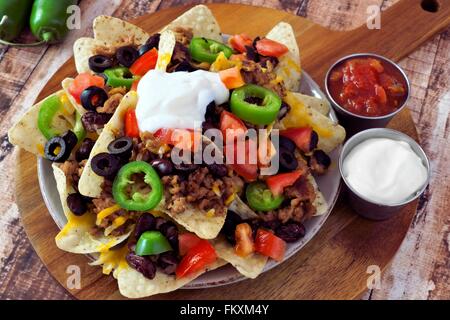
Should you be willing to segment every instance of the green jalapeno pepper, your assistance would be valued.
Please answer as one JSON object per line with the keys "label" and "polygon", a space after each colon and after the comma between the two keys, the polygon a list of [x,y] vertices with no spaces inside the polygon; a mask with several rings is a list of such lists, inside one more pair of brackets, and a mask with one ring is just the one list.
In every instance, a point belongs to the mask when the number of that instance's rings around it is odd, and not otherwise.
{"label": "green jalapeno pepper", "polygon": [[142,256],[151,255],[155,255],[169,251],[173,250],[170,244],[165,236],[161,232],[157,231],[145,231],[140,237],[136,245],[135,250],[136,255]]}
{"label": "green jalapeno pepper", "polygon": [[9,45],[8,41],[15,39],[20,33],[27,23],[30,11],[33,4],[33,0],[17,0],[13,1],[9,0],[2,0],[0,3],[0,43],[4,44]]}
{"label": "green jalapeno pepper", "polygon": [[[38,128],[47,140],[49,140],[54,137],[62,134],[63,133],[52,126],[53,120],[58,112],[64,107],[60,97],[57,95],[53,95],[44,100],[40,107],[38,115]],[[84,139],[86,132],[82,123],[81,119],[81,115],[77,112],[75,112],[75,125],[73,131],[77,137],[79,142]]]}
{"label": "green jalapeno pepper", "polygon": [[214,40],[198,37],[194,37],[191,41],[189,46],[189,50],[191,57],[195,60],[200,62],[204,62],[213,63],[221,51],[228,58],[233,54],[233,50],[229,47],[221,43]]}
{"label": "green jalapeno pepper", "polygon": [[104,73],[107,77],[107,85],[111,86],[112,87],[125,87],[129,90],[131,87],[133,83],[138,77],[132,75],[132,74],[128,68],[124,67],[116,67],[105,70]]}
{"label": "green jalapeno pepper", "polygon": [[[240,88],[234,90],[231,96],[230,103],[231,110],[238,118],[256,125],[267,125],[276,120],[282,102],[280,98],[275,92],[260,86],[252,84],[248,84]],[[260,104],[253,103],[245,101],[250,98],[255,98],[262,102]]]}
{"label": "green jalapeno pepper", "polygon": [[[113,183],[113,196],[116,202],[123,208],[130,211],[147,211],[156,207],[162,199],[163,193],[163,186],[157,173],[149,163],[142,161],[134,161],[123,166],[119,171]],[[141,193],[132,176],[136,174],[144,174],[144,182],[151,187],[151,191],[147,194]]]}
{"label": "green jalapeno pepper", "polygon": [[255,182],[248,185],[246,191],[246,196],[249,206],[253,209],[257,211],[268,211],[276,209],[282,204],[284,200],[284,196],[274,196],[270,190],[265,183],[261,182]]}

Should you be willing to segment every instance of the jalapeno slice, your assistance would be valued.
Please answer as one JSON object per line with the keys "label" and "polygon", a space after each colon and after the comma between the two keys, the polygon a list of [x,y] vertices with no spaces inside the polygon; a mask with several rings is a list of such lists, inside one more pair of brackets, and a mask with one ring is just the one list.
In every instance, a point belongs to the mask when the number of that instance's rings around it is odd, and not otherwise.
{"label": "jalapeno slice", "polygon": [[[61,132],[52,125],[52,123],[57,113],[61,111],[64,107],[63,103],[58,95],[53,95],[46,99],[42,104],[39,111],[38,115],[38,119],[37,123],[39,131],[44,135],[47,140],[49,140],[54,137],[61,135]],[[81,115],[77,112],[75,112],[75,125],[73,131],[76,135],[79,142],[84,138],[86,133],[81,120]]]}
{"label": "jalapeno slice", "polygon": [[192,58],[197,61],[202,62],[214,63],[220,52],[223,52],[226,57],[228,58],[233,54],[233,50],[229,47],[221,43],[214,40],[209,39],[200,37],[194,37],[191,41],[189,47],[189,52]]}
{"label": "jalapeno slice", "polygon": [[128,68],[124,67],[115,67],[105,70],[104,73],[107,78],[107,85],[111,86],[112,87],[125,87],[129,90],[131,87],[133,83],[138,77],[132,75],[132,74]]}
{"label": "jalapeno slice", "polygon": [[257,211],[268,211],[276,209],[281,205],[285,198],[282,195],[278,196],[274,196],[270,190],[264,182],[253,182],[247,186],[246,193],[247,202],[251,208]]}
{"label": "jalapeno slice", "polygon": [[146,231],[140,236],[138,241],[136,245],[135,251],[136,255],[142,256],[151,255],[155,255],[173,250],[169,242],[165,236],[161,232],[157,231]]}
{"label": "jalapeno slice", "polygon": [[234,90],[231,96],[230,103],[231,111],[241,119],[250,123],[257,125],[267,125],[273,122],[277,117],[277,115],[281,107],[282,102],[280,98],[275,92],[260,86],[252,84],[248,84],[240,88]]}
{"label": "jalapeno slice", "polygon": [[[113,183],[113,196],[115,201],[123,208],[130,211],[147,211],[157,207],[163,196],[163,186],[158,175],[151,165],[143,161],[134,161],[123,166],[119,171]],[[151,187],[151,191],[147,193],[143,193],[141,190],[145,188],[145,184]],[[137,175],[143,175],[143,183],[139,183],[135,180]]]}

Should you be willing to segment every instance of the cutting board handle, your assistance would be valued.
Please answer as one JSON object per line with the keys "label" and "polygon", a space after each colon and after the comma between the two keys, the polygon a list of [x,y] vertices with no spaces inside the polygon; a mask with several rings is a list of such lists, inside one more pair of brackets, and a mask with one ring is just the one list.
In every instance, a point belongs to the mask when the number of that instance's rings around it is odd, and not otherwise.
{"label": "cutting board handle", "polygon": [[[334,32],[318,26],[309,30],[315,35],[314,40],[321,39],[321,46],[310,45],[310,49],[304,45],[304,62],[305,70],[313,70],[310,75],[321,85],[327,70],[336,60],[346,55],[354,53],[375,53],[386,57],[395,61],[399,61],[437,33],[445,29],[450,23],[450,0],[401,0],[381,13],[379,29],[370,29],[366,23],[356,29],[342,32],[336,31]],[[436,12],[425,11],[423,7],[428,8],[437,8]]]}

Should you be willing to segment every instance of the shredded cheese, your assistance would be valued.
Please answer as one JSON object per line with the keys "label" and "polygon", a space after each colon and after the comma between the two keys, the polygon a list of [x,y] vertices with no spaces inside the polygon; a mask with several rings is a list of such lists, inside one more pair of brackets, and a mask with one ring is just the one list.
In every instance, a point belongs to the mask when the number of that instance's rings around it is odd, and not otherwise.
{"label": "shredded cheese", "polygon": [[120,206],[117,204],[113,206],[105,209],[99,212],[97,215],[96,225],[100,225],[103,219],[120,209]]}
{"label": "shredded cheese", "polygon": [[214,217],[215,215],[215,209],[210,209],[206,214],[207,217],[210,218]]}
{"label": "shredded cheese", "polygon": [[236,196],[236,193],[231,194],[225,201],[224,204],[227,206],[231,204],[234,200]]}

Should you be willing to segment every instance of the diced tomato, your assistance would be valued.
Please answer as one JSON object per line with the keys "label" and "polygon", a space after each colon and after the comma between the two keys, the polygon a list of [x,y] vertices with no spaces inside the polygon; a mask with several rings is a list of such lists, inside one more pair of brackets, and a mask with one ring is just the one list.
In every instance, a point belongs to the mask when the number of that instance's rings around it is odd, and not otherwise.
{"label": "diced tomato", "polygon": [[226,69],[218,72],[221,80],[228,89],[233,89],[238,88],[244,85],[245,85],[245,83],[240,71],[240,68],[236,67]]}
{"label": "diced tomato", "polygon": [[235,235],[236,242],[235,251],[238,256],[245,257],[249,255],[254,252],[254,246],[252,234],[252,230],[249,224],[247,223],[242,223],[236,226]]}
{"label": "diced tomato", "polygon": [[156,48],[153,48],[144,54],[136,60],[130,68],[130,72],[134,75],[143,76],[150,70],[154,69],[156,65],[158,57],[158,52]]}
{"label": "diced tomato", "polygon": [[291,128],[284,130],[280,130],[279,134],[292,140],[296,145],[299,149],[306,153],[310,152],[317,147],[318,140],[318,136],[316,132],[311,129],[313,128],[307,127],[301,128]]}
{"label": "diced tomato", "polygon": [[298,170],[292,172],[280,174],[268,177],[266,181],[267,185],[272,193],[273,195],[277,196],[282,194],[284,189],[285,188],[294,184],[304,173],[302,170]]}
{"label": "diced tomato", "polygon": [[192,233],[186,232],[188,233],[183,233],[179,234],[178,238],[179,244],[179,252],[181,256],[182,256],[186,255],[188,251],[189,251],[198,244],[201,240],[198,236]]}
{"label": "diced tomato", "polygon": [[137,93],[137,89],[140,79],[141,78],[137,79],[133,82],[133,83],[131,87],[131,91],[136,91]]}
{"label": "diced tomato", "polygon": [[154,133],[154,137],[158,140],[160,144],[164,144],[176,146],[178,148],[185,150],[194,150],[195,147],[200,147],[201,143],[201,136],[200,132],[195,131],[191,129],[169,129],[163,128],[158,130]]}
{"label": "diced tomato", "polygon": [[279,262],[283,260],[285,254],[286,248],[286,242],[272,233],[263,229],[258,229],[255,240],[255,251],[265,256],[267,256]]}
{"label": "diced tomato", "polygon": [[191,275],[205,269],[209,265],[216,261],[217,257],[215,250],[210,243],[206,240],[201,239],[197,244],[190,249],[182,259],[178,266],[176,270],[176,277],[181,278],[186,276]]}
{"label": "diced tomato", "polygon": [[240,34],[232,36],[229,40],[229,42],[233,49],[237,51],[242,53],[246,52],[246,46],[252,46],[253,41],[252,37],[251,39],[248,35],[244,34]]}
{"label": "diced tomato", "polygon": [[92,75],[88,73],[82,73],[77,75],[77,76],[69,87],[68,90],[69,92],[74,98],[78,103],[81,103],[81,95],[84,90],[91,86],[96,86],[102,88],[103,88],[105,84],[105,80],[101,77],[100,76]]}
{"label": "diced tomato", "polygon": [[125,114],[125,135],[128,137],[134,138],[138,138],[139,136],[139,129],[135,111],[135,109],[129,108]]}
{"label": "diced tomato", "polygon": [[385,91],[383,87],[377,84],[375,84],[375,93],[378,98],[379,102],[383,104],[385,104],[387,101],[387,96]]}
{"label": "diced tomato", "polygon": [[289,49],[283,44],[270,39],[264,38],[256,42],[256,48],[258,53],[264,56],[268,56],[279,57],[283,55],[289,51]]}
{"label": "diced tomato", "polygon": [[232,141],[227,141],[227,137],[231,138],[233,137],[237,137],[246,133],[248,129],[241,119],[236,116],[230,112],[226,111],[222,111],[221,115],[220,120],[219,126],[223,136],[225,144],[232,143]]}
{"label": "diced tomato", "polygon": [[[238,150],[240,144],[236,140],[233,144],[225,145],[224,150],[226,156],[229,157],[228,153],[231,153],[231,151],[227,151],[229,146],[233,146],[234,151],[232,157],[233,155],[232,163],[230,164],[234,171],[248,182],[255,181],[258,175],[258,166],[257,162],[250,158],[250,154],[256,153],[255,154],[257,157],[257,143],[253,140],[249,139],[245,141],[244,146],[245,149],[243,153],[242,150]],[[238,155],[240,153],[242,158],[242,153],[245,158],[243,162]]]}

